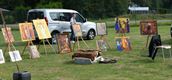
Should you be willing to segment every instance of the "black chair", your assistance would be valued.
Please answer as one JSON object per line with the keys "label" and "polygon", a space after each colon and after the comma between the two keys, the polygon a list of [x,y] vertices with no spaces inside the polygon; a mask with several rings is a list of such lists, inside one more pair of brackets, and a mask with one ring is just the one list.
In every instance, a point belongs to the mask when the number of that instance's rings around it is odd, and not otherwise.
{"label": "black chair", "polygon": [[162,45],[161,42],[161,40],[160,35],[154,35],[154,37],[153,35],[149,45],[149,56],[147,57],[150,57],[154,60],[157,53],[158,48],[155,47],[158,46]]}

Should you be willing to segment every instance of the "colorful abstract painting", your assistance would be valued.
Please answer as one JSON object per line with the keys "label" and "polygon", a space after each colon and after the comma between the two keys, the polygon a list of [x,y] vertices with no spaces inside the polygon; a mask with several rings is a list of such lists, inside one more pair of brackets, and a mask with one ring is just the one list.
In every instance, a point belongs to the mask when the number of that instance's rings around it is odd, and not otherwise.
{"label": "colorful abstract painting", "polygon": [[120,38],[116,38],[116,43],[118,52],[119,51],[124,51],[122,50],[128,51],[132,49],[131,46],[131,44],[128,38],[126,37],[122,37]]}

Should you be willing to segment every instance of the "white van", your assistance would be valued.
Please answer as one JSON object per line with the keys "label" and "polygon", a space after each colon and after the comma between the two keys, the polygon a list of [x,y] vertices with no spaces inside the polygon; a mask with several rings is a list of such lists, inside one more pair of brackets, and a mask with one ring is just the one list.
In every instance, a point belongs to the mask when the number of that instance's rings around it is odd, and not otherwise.
{"label": "white van", "polygon": [[94,39],[94,38],[96,35],[96,23],[87,21],[88,20],[81,15],[81,14],[74,10],[62,9],[32,9],[28,11],[27,15],[27,19],[30,23],[33,19],[45,19],[48,25],[49,30],[52,36],[52,40],[54,41],[55,40],[54,35],[58,33],[67,32],[71,32],[70,27],[71,26],[70,23],[70,18],[71,18],[73,13],[77,14],[76,15],[76,20],[77,24],[80,24],[81,26],[82,31],[83,33],[83,37],[89,39]]}

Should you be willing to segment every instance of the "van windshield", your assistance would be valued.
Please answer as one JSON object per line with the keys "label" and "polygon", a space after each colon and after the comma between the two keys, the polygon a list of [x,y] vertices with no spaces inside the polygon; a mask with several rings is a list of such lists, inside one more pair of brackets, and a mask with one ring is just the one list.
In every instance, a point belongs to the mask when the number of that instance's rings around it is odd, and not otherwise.
{"label": "van windshield", "polygon": [[38,12],[29,12],[28,17],[28,22],[30,22],[34,19],[43,19],[44,17],[44,13],[40,11],[36,11]]}

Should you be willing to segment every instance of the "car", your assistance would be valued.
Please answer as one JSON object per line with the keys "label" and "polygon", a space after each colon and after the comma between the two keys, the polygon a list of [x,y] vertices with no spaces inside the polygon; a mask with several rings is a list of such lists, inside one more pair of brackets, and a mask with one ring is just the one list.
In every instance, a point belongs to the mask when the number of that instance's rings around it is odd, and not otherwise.
{"label": "car", "polygon": [[71,32],[70,25],[71,27],[70,21],[71,16],[72,18],[72,14],[76,14],[76,20],[77,24],[80,24],[81,26],[83,37],[84,38],[86,38],[90,40],[94,39],[96,35],[96,23],[94,22],[87,21],[87,19],[83,17],[80,13],[74,10],[66,9],[30,9],[27,14],[27,20],[28,22],[32,22],[32,20],[37,19],[45,19],[45,20],[47,24],[52,37],[51,40],[52,42],[56,42],[55,35],[59,33],[67,32]]}

